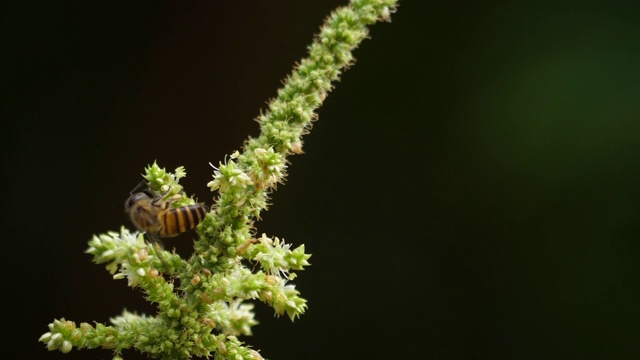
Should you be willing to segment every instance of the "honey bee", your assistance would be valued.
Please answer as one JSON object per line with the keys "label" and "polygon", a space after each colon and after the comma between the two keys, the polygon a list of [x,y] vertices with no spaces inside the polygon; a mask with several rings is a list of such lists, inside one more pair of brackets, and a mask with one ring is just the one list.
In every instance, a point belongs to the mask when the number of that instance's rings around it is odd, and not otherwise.
{"label": "honey bee", "polygon": [[132,223],[139,231],[146,232],[153,242],[163,245],[161,239],[174,237],[180,234],[188,231],[194,228],[203,220],[207,210],[206,206],[202,204],[195,204],[175,207],[171,205],[182,197],[179,193],[166,200],[164,198],[168,192],[157,196],[149,189],[145,188],[140,191],[137,191],[147,184],[143,182],[135,187],[128,198],[125,202],[125,211],[129,216]]}

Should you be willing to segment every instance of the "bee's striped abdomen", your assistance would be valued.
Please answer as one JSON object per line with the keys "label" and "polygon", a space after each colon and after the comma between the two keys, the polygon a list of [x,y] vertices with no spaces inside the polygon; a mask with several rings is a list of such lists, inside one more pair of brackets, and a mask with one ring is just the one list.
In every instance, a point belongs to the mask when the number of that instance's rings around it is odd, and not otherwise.
{"label": "bee's striped abdomen", "polygon": [[171,237],[195,228],[204,218],[207,209],[201,204],[195,204],[167,210],[160,214],[160,220],[163,226],[159,234],[160,237]]}

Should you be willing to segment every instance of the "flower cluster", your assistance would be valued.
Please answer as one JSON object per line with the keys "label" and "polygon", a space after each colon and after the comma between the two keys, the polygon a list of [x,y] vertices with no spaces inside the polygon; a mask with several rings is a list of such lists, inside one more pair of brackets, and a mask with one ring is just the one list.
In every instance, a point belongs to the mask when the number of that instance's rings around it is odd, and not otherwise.
{"label": "flower cluster", "polygon": [[303,270],[303,267],[310,265],[308,261],[311,255],[304,252],[305,246],[300,244],[295,250],[290,250],[292,245],[285,243],[276,237],[272,239],[263,234],[261,238],[258,239],[258,243],[249,247],[246,252],[246,256],[259,262],[262,268],[270,274],[282,274],[286,277],[290,270]]}
{"label": "flower cluster", "polygon": [[169,192],[169,195],[174,195],[180,193],[182,190],[182,186],[178,184],[180,179],[186,177],[186,170],[181,166],[175,169],[174,173],[167,172],[166,169],[162,168],[154,161],[154,163],[145,168],[145,175],[142,176],[146,181],[150,189],[154,191],[164,193]]}
{"label": "flower cluster", "polygon": [[[109,232],[105,234],[95,235],[89,242],[89,247],[85,252],[94,255],[94,262],[98,264],[103,263],[107,263],[106,267],[109,272],[114,275],[114,279],[128,278],[130,286],[135,286],[138,282],[138,278],[147,274],[153,262],[153,258],[149,256],[149,250],[142,234],[138,233],[132,233],[127,229],[122,227],[120,233],[113,232]],[[120,269],[120,273],[115,274],[118,269]]]}

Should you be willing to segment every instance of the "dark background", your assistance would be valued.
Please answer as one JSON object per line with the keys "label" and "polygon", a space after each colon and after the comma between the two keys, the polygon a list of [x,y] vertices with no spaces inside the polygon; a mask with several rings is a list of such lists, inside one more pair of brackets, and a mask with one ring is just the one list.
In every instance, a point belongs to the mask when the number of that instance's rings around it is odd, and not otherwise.
{"label": "dark background", "polygon": [[[270,359],[447,359],[636,358],[640,352],[640,260],[640,215],[640,11],[636,1],[404,1],[390,23],[378,23],[356,53],[357,64],[346,72],[319,111],[319,120],[305,139],[305,155],[292,157],[286,184],[279,187],[256,229],[296,245],[304,243],[313,264],[294,281],[310,304],[307,313],[293,323],[258,302],[254,336],[241,338]],[[291,1],[91,2],[74,1],[5,6],[2,16],[2,192],[4,347],[24,358],[61,359],[110,359],[109,350],[49,352],[37,340],[54,318],[103,323],[125,309],[153,314],[155,309],[123,280],[113,281],[102,265],[94,265],[85,250],[92,235],[129,226],[122,204],[146,166],[156,160],[169,170],[186,165],[185,189],[203,202],[211,203],[209,162],[216,164],[259,130],[254,118],[264,109],[331,10],[347,1]],[[189,254],[189,239],[168,244]],[[127,351],[125,359],[141,358],[135,351]]]}

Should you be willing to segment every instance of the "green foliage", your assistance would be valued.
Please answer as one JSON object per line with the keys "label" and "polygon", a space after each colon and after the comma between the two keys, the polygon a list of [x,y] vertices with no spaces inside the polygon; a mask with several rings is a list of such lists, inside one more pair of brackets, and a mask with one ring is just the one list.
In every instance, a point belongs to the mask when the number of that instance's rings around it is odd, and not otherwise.
{"label": "green foliage", "polygon": [[[194,254],[187,260],[147,242],[143,233],[131,232],[123,227],[120,231],[97,235],[90,240],[88,251],[96,264],[104,264],[115,279],[127,279],[129,286],[139,288],[158,309],[157,316],[139,315],[125,311],[122,315],[112,318],[109,325],[101,324],[76,323],[64,319],[54,320],[40,340],[50,350],[71,351],[74,347],[79,349],[100,347],[113,350],[115,359],[121,359],[123,349],[135,348],[153,358],[172,359],[185,359],[198,356],[220,359],[261,359],[261,355],[237,339],[238,335],[250,335],[252,326],[257,325],[250,300],[259,300],[271,306],[278,315],[286,314],[292,321],[305,312],[307,303],[291,282],[297,272],[309,265],[310,254],[306,254],[303,244],[294,249],[282,240],[263,235],[256,240],[253,223],[267,207],[269,194],[286,176],[287,156],[302,153],[302,137],[310,128],[318,108],[343,70],[353,63],[352,51],[367,35],[367,26],[379,20],[388,20],[396,0],[353,0],[349,6],[338,9],[328,18],[309,50],[309,57],[299,63],[265,113],[259,117],[261,132],[260,137],[247,139],[242,152],[236,152],[216,167],[209,188],[219,193],[214,205],[197,228],[198,237],[194,242]],[[178,206],[194,202],[186,196],[179,180],[187,175],[181,166],[172,173],[154,163],[146,168],[143,177],[151,190],[166,199],[176,196],[182,196]],[[242,260],[258,265],[248,269]]]}

